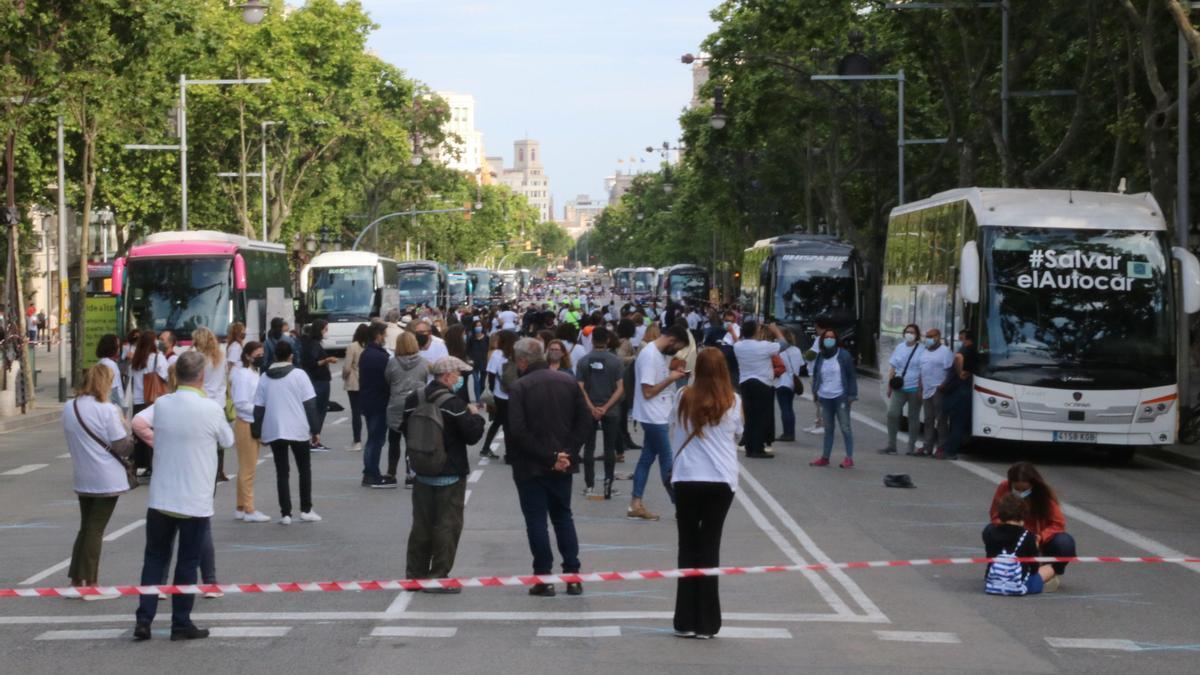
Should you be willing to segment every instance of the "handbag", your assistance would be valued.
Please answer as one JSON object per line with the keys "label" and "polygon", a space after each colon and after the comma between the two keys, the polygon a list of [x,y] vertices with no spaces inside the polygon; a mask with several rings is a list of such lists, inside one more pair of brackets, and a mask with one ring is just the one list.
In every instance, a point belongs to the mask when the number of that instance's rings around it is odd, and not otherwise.
{"label": "handbag", "polygon": [[901,375],[892,377],[888,382],[889,388],[894,391],[899,391],[903,389],[904,383],[904,378],[907,372],[910,363],[918,348],[918,346],[914,345],[910,354],[906,361],[903,369]]}
{"label": "handbag", "polygon": [[167,393],[167,384],[157,373],[157,363],[159,356],[156,352],[154,361],[154,365],[151,370],[143,375],[143,400],[145,405],[151,405],[159,397]]}
{"label": "handbag", "polygon": [[81,416],[78,409],[78,399],[74,399],[73,404],[74,414],[81,427],[90,438],[106,449],[123,467],[131,490],[139,486],[139,482],[136,475],[136,467],[131,458],[134,447],[134,440],[131,434],[115,442],[107,442],[103,440],[88,427]]}
{"label": "handbag", "polygon": [[776,379],[787,372],[787,365],[779,355],[780,354],[771,354],[771,360],[773,371],[773,375]]}

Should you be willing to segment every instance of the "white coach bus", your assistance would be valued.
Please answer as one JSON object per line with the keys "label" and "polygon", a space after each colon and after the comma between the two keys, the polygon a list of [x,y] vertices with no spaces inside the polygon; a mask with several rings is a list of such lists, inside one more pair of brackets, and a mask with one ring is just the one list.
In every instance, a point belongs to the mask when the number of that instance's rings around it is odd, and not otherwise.
{"label": "white coach bus", "polygon": [[390,309],[399,309],[400,295],[396,261],[371,252],[359,251],[322,252],[300,271],[300,288],[303,300],[301,304],[301,324],[307,324],[317,319],[324,319],[330,325],[324,344],[326,349],[343,350],[349,346],[358,325],[374,318],[384,318]]}
{"label": "white coach bus", "polygon": [[938,329],[953,347],[959,329],[973,330],[981,360],[974,380],[972,436],[1013,441],[1128,446],[1115,452],[1129,454],[1136,446],[1174,443],[1177,433],[1179,360],[1178,325],[1200,308],[1200,264],[1188,250],[1171,246],[1163,215],[1153,196],[1054,190],[966,188],[944,192],[891,211],[884,266],[878,355],[882,372],[907,323]]}

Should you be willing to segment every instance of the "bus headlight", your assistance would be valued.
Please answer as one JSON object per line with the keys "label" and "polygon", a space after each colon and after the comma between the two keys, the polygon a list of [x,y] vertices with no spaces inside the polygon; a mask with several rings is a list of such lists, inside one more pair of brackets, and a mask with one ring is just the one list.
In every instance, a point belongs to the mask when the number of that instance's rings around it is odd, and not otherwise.
{"label": "bus headlight", "polygon": [[1141,402],[1141,406],[1135,421],[1139,423],[1146,423],[1154,421],[1158,417],[1168,413],[1172,408],[1177,398],[1177,394],[1171,394],[1166,396]]}
{"label": "bus headlight", "polygon": [[1004,394],[980,387],[976,387],[976,391],[987,396],[983,400],[987,407],[995,411],[998,415],[1006,417],[1017,418],[1018,416],[1012,397]]}

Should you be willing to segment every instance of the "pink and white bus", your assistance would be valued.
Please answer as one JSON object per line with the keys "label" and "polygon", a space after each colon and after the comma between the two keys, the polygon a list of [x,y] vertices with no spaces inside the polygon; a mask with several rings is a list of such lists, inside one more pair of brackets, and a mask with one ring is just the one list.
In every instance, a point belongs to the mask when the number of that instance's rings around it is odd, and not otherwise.
{"label": "pink and white bus", "polygon": [[271,317],[280,316],[292,323],[294,313],[293,296],[286,251],[284,245],[250,240],[244,236],[212,231],[154,233],[131,249],[127,256],[113,261],[112,292],[119,297],[120,330],[124,333],[134,328],[173,332],[181,341],[188,342],[195,327],[207,327],[223,339],[230,324],[236,321],[243,322],[251,339],[261,339]]}

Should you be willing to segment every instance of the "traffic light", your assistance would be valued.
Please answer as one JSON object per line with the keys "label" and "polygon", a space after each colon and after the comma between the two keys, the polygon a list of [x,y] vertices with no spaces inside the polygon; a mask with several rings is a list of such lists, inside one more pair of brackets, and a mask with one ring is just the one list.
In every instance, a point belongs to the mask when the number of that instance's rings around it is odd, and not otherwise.
{"label": "traffic light", "polygon": [[524,250],[529,252],[532,248],[532,244],[531,240],[525,240],[524,243]]}

